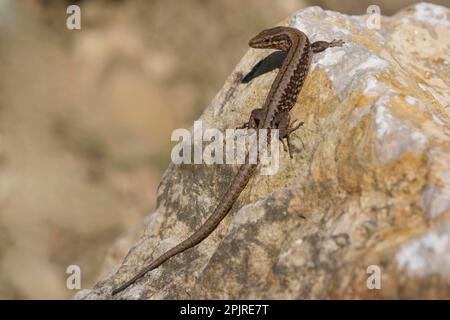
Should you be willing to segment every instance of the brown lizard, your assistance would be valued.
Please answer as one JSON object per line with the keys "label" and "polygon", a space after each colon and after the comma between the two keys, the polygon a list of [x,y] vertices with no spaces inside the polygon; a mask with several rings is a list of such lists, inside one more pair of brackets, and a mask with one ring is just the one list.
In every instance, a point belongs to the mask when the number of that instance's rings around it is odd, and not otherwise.
{"label": "brown lizard", "polygon": [[[300,127],[303,123],[290,122],[289,112],[295,104],[309,70],[313,53],[321,52],[329,47],[340,46],[345,42],[338,40],[333,40],[332,42],[318,41],[311,44],[308,38],[302,31],[288,27],[277,27],[265,30],[250,40],[249,46],[253,48],[275,49],[288,52],[272,85],[263,107],[252,111],[249,120],[242,128],[263,129],[279,129],[279,138],[283,144],[284,149],[292,156],[292,149],[289,136],[294,131]],[[235,177],[212,214],[196,232],[180,243],[160,256],[130,279],[112,291],[112,296],[128,287],[148,272],[158,267],[168,259],[186,250],[195,246],[211,234],[222,220],[226,216],[256,170],[257,164],[246,163],[241,165]],[[284,140],[288,142],[286,146]]]}

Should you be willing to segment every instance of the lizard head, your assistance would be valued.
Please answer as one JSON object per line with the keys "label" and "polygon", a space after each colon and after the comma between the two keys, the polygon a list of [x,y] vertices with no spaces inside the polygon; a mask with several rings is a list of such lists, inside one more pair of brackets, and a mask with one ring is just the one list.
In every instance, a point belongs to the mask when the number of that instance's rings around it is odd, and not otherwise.
{"label": "lizard head", "polygon": [[291,38],[292,34],[300,32],[299,30],[293,28],[285,27],[276,27],[264,30],[257,35],[249,41],[249,46],[253,48],[260,48],[275,49],[279,50],[288,51],[291,45],[292,40]]}

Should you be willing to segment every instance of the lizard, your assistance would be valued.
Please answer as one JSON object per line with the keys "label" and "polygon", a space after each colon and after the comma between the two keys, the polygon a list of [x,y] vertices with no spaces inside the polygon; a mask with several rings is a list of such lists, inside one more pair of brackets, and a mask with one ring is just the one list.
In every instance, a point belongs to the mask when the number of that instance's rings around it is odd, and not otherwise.
{"label": "lizard", "polygon": [[[289,112],[294,106],[309,71],[313,54],[323,51],[330,47],[341,46],[345,43],[341,40],[334,40],[330,42],[322,41],[310,42],[306,34],[295,28],[278,26],[273,28],[264,30],[249,41],[249,47],[260,49],[274,49],[284,51],[288,54],[283,61],[262,107],[253,110],[248,121],[241,128],[264,129],[279,129],[279,138],[283,145],[284,150],[288,152],[292,159],[292,148],[290,140],[290,134],[299,128],[304,122],[291,121]],[[113,296],[131,285],[150,271],[158,267],[172,257],[198,244],[211,234],[228,213],[256,170],[259,163],[249,163],[245,161],[239,168],[231,183],[211,215],[192,235],[174,247],[167,251],[141,270],[129,280],[111,291]]]}

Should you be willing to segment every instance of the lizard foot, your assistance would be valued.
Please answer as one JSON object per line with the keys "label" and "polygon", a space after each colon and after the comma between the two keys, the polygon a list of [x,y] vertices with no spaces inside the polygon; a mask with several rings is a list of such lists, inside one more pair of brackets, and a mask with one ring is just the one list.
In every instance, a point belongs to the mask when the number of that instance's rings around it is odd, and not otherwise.
{"label": "lizard foot", "polygon": [[[291,142],[290,135],[295,131],[299,129],[304,123],[305,122],[301,122],[296,119],[292,122],[289,118],[289,122],[287,128],[283,130],[283,134],[280,139],[283,145],[283,149],[288,152],[291,159],[293,158],[294,151],[298,151]],[[286,140],[286,145],[284,141],[284,140]],[[302,144],[304,148],[303,141],[302,143]]]}

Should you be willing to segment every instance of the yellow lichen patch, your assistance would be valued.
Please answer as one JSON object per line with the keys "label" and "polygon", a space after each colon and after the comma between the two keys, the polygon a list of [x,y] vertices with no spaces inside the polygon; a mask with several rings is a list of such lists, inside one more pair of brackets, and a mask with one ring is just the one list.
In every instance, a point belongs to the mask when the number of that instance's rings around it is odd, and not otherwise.
{"label": "yellow lichen patch", "polygon": [[425,127],[425,123],[428,121],[432,121],[432,115],[421,110],[418,106],[413,104],[409,104],[406,100],[406,95],[402,94],[391,97],[390,102],[390,110],[397,118],[407,120],[417,128]]}
{"label": "yellow lichen patch", "polygon": [[[442,111],[442,107],[430,92],[425,91],[419,87],[420,84],[424,84],[422,78],[414,77],[407,77],[395,68],[391,68],[388,72],[385,72],[378,74],[377,79],[385,83],[390,87],[395,88],[401,95],[406,96],[405,92],[408,92],[408,95],[416,98],[419,100],[427,102],[427,107],[436,112],[440,114],[443,114],[444,118],[448,118]],[[403,80],[400,83],[399,79]]]}
{"label": "yellow lichen patch", "polygon": [[357,126],[350,128],[345,133],[336,150],[337,172],[337,176],[340,187],[349,193],[359,192],[372,189],[371,181],[372,181],[369,168],[375,165],[373,150],[373,142],[375,139],[375,134],[370,128],[372,125],[372,116],[369,114],[359,121]]}
{"label": "yellow lichen patch", "polygon": [[[434,120],[432,114],[422,110],[417,106],[408,104],[405,100],[404,96],[396,96],[391,99],[391,105],[390,109],[393,114],[397,117],[416,130],[420,130],[421,133],[426,135],[428,139],[432,137],[439,139],[439,142],[449,145],[448,139],[450,139],[446,133],[441,129],[441,125]],[[410,108],[409,112],[405,112],[405,108]]]}
{"label": "yellow lichen patch", "polygon": [[363,94],[361,94],[355,102],[355,106],[354,104],[355,109],[372,105],[377,98],[376,96],[371,96]]}
{"label": "yellow lichen patch", "polygon": [[[401,195],[420,196],[422,188],[423,188],[426,180],[427,172],[427,159],[425,154],[417,155],[412,154],[410,151],[406,151],[395,161],[389,162],[381,166],[376,169],[377,183],[377,188],[387,190],[392,196]],[[419,203],[419,199],[414,199],[418,201]]]}
{"label": "yellow lichen patch", "polygon": [[[317,117],[326,117],[329,113],[333,112],[335,107],[338,102],[333,93],[332,84],[327,74],[322,68],[317,71],[309,74],[305,82],[302,90],[293,109],[293,114],[307,118],[307,115],[312,113]],[[318,87],[317,83],[321,83]]]}
{"label": "yellow lichen patch", "polygon": [[356,33],[353,33],[352,38],[353,41],[363,45],[367,47],[376,54],[379,55],[383,49],[383,48],[377,46],[377,42],[374,37],[372,37],[362,36]]}
{"label": "yellow lichen patch", "polygon": [[[387,71],[379,73],[377,76],[378,80],[383,82],[384,83],[389,87],[395,89],[399,91],[405,91],[410,88],[406,86],[410,85],[409,84],[408,81],[403,78],[401,79],[406,81],[405,83],[401,83],[398,79],[399,75],[393,70],[391,69]],[[413,83],[411,83],[411,87],[416,86],[413,81]]]}
{"label": "yellow lichen patch", "polygon": [[443,143],[448,143],[448,136],[441,128],[442,124],[435,121],[432,113],[424,109],[425,106],[420,107],[414,103],[410,104],[407,100],[407,95],[402,94],[391,97],[390,102],[390,112],[397,118],[402,120],[406,124],[416,130],[420,130],[421,133],[426,135],[429,139],[432,136],[439,139]]}

